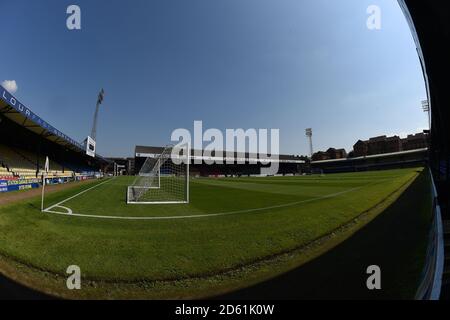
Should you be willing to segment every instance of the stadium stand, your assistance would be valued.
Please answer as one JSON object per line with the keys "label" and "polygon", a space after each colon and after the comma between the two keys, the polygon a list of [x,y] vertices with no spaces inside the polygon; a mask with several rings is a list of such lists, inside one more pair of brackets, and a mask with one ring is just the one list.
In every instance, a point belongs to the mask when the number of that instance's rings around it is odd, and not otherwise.
{"label": "stadium stand", "polygon": [[[260,175],[261,169],[264,165],[258,161],[258,155],[246,153],[242,156],[234,152],[234,164],[229,164],[222,158],[226,156],[225,151],[219,158],[213,151],[211,156],[215,158],[221,159],[223,164],[218,163],[210,165],[204,162],[210,158],[201,155],[201,164],[193,159],[191,160],[190,173],[191,176],[214,177],[241,176],[255,176]],[[289,155],[278,155],[279,168],[278,173],[281,175],[290,175],[301,174],[305,169],[305,158],[299,156]],[[147,157],[155,157],[163,151],[164,147],[144,146],[136,146],[135,150],[134,169],[134,174],[138,174]],[[192,149],[190,155],[203,154],[205,152]],[[245,163],[238,163],[236,159],[245,158]]]}
{"label": "stadium stand", "polygon": [[39,187],[42,181],[46,158],[49,157],[49,171],[46,176],[48,184],[63,183],[78,180],[82,180],[94,177],[98,177],[103,168],[110,163],[98,154],[95,158],[87,156],[85,150],[82,145],[53,127],[39,117],[23,105],[13,96],[0,86],[0,192],[4,192]]}
{"label": "stadium stand", "polygon": [[359,157],[313,161],[311,163],[312,170],[319,170],[324,173],[334,173],[353,172],[375,170],[379,170],[403,168],[419,166],[423,166],[427,164],[428,158],[428,148],[423,148],[421,149],[404,151],[389,153],[372,155]]}
{"label": "stadium stand", "polygon": [[[2,168],[0,177],[9,177],[10,180],[14,177],[21,179],[32,179],[41,177],[43,173],[45,162],[45,157],[20,148],[12,147],[4,145],[0,145],[0,162]],[[51,169],[47,175],[48,178],[73,178],[76,176],[75,172],[56,162],[50,159],[49,163]],[[81,176],[81,173],[77,174]]]}
{"label": "stadium stand", "polygon": [[0,166],[0,180],[12,180],[14,178],[14,174],[12,172],[8,171],[8,169],[2,166],[1,168]]}

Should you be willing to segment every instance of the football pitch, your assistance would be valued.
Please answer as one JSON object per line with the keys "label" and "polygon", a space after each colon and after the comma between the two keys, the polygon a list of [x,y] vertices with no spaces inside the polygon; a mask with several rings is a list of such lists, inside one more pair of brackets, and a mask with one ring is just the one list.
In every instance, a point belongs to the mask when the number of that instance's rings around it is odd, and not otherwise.
{"label": "football pitch", "polygon": [[[115,177],[76,186],[70,189],[48,195],[45,201],[46,212],[40,212],[40,197],[0,207],[0,266],[4,270],[12,264],[22,272],[10,276],[31,286],[62,297],[181,298],[209,296],[253,284],[298,266],[320,255],[344,240],[368,223],[397,199],[423,168],[316,176],[214,178],[190,178],[190,204],[156,205],[126,204],[127,186],[131,184],[135,177]],[[65,289],[66,268],[71,265],[80,266],[83,278],[83,290],[76,292]]]}

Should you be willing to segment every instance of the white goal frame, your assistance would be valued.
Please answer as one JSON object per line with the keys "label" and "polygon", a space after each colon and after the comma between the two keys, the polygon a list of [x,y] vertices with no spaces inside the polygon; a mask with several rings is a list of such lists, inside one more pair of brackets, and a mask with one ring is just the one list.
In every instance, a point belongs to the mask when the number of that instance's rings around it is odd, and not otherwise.
{"label": "white goal frame", "polygon": [[[171,146],[166,146],[163,151],[159,156],[156,161],[155,166],[158,166],[158,170],[157,185],[151,186],[127,186],[127,194],[126,198],[127,204],[143,204],[147,205],[170,204],[188,204],[190,200],[189,194],[190,192],[189,186],[190,168],[190,147],[188,143],[186,146],[186,163],[178,164],[186,167],[185,178],[185,189],[184,200],[162,201],[138,201],[132,200],[131,192],[133,192],[133,189],[143,189],[150,190],[161,189],[161,167],[165,162],[161,164],[161,157],[167,154],[166,150],[171,150],[174,148]],[[151,174],[144,174],[140,172],[137,177],[144,177],[146,176],[151,177]],[[168,157],[170,159],[165,161],[172,161],[172,157]],[[147,157],[146,162],[150,159]]]}

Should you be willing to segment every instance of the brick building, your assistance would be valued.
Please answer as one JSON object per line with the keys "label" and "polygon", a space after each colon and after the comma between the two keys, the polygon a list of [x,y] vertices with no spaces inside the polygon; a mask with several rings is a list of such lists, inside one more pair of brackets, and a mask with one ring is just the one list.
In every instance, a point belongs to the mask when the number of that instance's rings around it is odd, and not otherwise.
{"label": "brick building", "polygon": [[314,153],[313,157],[312,158],[313,161],[319,161],[333,159],[339,159],[346,158],[348,153],[344,150],[346,149],[340,149],[330,148],[325,152],[321,151]]}
{"label": "brick building", "polygon": [[353,147],[353,156],[355,157],[359,157],[368,155],[368,141],[358,140],[354,146]]}
{"label": "brick building", "polygon": [[383,152],[380,153],[391,153],[398,152],[402,151],[402,139],[398,136],[394,136],[392,137],[387,137],[386,140]]}
{"label": "brick building", "polygon": [[312,161],[319,161],[326,160],[330,159],[328,154],[327,153],[327,152],[320,151],[315,153],[314,153],[312,157]]}
{"label": "brick building", "polygon": [[419,133],[414,135],[408,135],[407,138],[402,139],[398,136],[387,137],[386,135],[371,138],[368,140],[359,140],[355,143],[354,147],[353,156],[356,157],[389,153],[393,153],[403,151],[420,149],[428,147],[428,136],[424,133]]}
{"label": "brick building", "polygon": [[346,153],[345,149],[340,149],[330,148],[326,151],[327,155],[328,153],[329,159],[339,159],[346,158],[347,156],[347,151]]}
{"label": "brick building", "polygon": [[408,135],[406,139],[402,139],[402,148],[404,151],[409,150],[421,149],[429,147],[428,146],[428,135],[424,133],[419,133],[412,135]]}

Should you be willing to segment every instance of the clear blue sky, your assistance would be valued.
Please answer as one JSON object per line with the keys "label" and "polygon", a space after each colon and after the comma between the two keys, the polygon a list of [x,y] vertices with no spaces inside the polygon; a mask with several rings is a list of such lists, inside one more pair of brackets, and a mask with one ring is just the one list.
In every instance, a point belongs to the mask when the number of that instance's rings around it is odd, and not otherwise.
{"label": "clear blue sky", "polygon": [[[103,86],[107,94],[99,117],[98,152],[106,156],[132,156],[135,145],[163,145],[169,143],[171,131],[177,128],[192,128],[194,120],[202,120],[206,128],[280,128],[281,152],[291,154],[308,154],[308,148],[303,129],[313,127],[315,150],[337,147],[351,148],[357,139],[386,134],[402,134],[415,132],[427,127],[427,118],[420,108],[420,102],[426,95],[419,62],[408,26],[396,1],[356,0],[135,0],[131,1],[57,0],[35,1],[0,1],[0,23],[2,50],[0,57],[0,80],[15,80],[18,86],[17,97],[45,120],[76,140],[82,141],[90,132],[97,94]],[[82,31],[69,31],[66,27],[66,7],[71,4],[80,5],[82,12]],[[372,4],[379,5],[382,11],[382,30],[372,32],[366,28],[367,7]]]}

